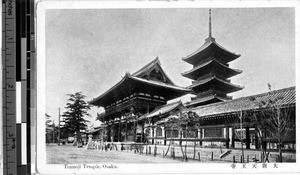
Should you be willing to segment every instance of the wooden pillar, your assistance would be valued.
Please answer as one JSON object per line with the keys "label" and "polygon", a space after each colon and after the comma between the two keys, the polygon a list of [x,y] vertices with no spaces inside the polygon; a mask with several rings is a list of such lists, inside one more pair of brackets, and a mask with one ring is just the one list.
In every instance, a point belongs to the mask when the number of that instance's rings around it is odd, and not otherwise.
{"label": "wooden pillar", "polygon": [[118,142],[122,141],[121,140],[121,117],[119,117],[118,131]]}
{"label": "wooden pillar", "polygon": [[[133,128],[134,129],[134,137],[133,140],[134,142],[137,142],[137,133],[136,133],[137,132],[137,124],[136,121],[134,121],[134,123],[133,126],[134,128]],[[134,119],[135,120],[135,119]]]}
{"label": "wooden pillar", "polygon": [[[202,139],[202,134],[203,136],[202,129],[201,128],[199,129],[198,130],[199,133],[198,138],[201,139]],[[200,146],[202,146],[202,141],[200,140],[199,143]]]}
{"label": "wooden pillar", "polygon": [[114,123],[112,127],[113,134],[112,135],[112,142],[115,142],[117,139],[117,133],[116,135],[117,131],[117,126],[116,125],[118,124]]}
{"label": "wooden pillar", "polygon": [[167,139],[166,134],[166,130],[164,130],[164,145],[166,145],[166,137]]}
{"label": "wooden pillar", "polygon": [[229,148],[229,141],[230,143],[229,136],[229,128],[227,125],[225,129],[226,135],[225,134],[226,140],[226,148]]}
{"label": "wooden pillar", "polygon": [[144,128],[145,130],[144,125],[141,125],[142,129],[141,138],[141,140],[139,141],[144,142],[145,138],[145,135]]}
{"label": "wooden pillar", "polygon": [[110,140],[110,135],[111,135],[110,131],[110,127],[111,126],[107,125],[106,130],[106,134],[107,136],[106,141],[109,142]]}
{"label": "wooden pillar", "polygon": [[113,127],[113,123],[109,123],[107,137],[107,141],[109,142],[113,142],[113,131],[112,133]]}
{"label": "wooden pillar", "polygon": [[[165,132],[164,127],[161,127],[162,131],[161,129],[162,133],[161,137],[165,137]],[[161,144],[163,144],[162,142]]]}
{"label": "wooden pillar", "polygon": [[[262,141],[262,148],[265,149],[267,148],[267,142],[265,141],[266,140]],[[266,130],[265,128],[262,134],[263,138],[262,140],[265,139],[267,135],[266,134]]]}
{"label": "wooden pillar", "polygon": [[234,148],[235,148],[235,129],[236,128],[232,127],[232,131],[231,134],[232,132],[231,143],[231,147]]}
{"label": "wooden pillar", "polygon": [[154,136],[155,138],[154,133],[154,129],[156,128],[153,127],[151,128],[152,132],[152,144],[154,144]]}
{"label": "wooden pillar", "polygon": [[127,142],[127,135],[128,133],[127,128],[128,130],[127,123],[127,117],[125,120],[125,137],[124,141]]}
{"label": "wooden pillar", "polygon": [[250,149],[250,141],[251,143],[250,136],[250,131],[249,127],[245,127],[246,131],[245,135],[246,133],[246,149]]}
{"label": "wooden pillar", "polygon": [[180,137],[179,135],[180,139],[181,138],[179,142],[180,147],[182,145],[182,141],[183,137],[182,138],[183,134],[181,130],[179,130]]}
{"label": "wooden pillar", "polygon": [[153,128],[154,132],[154,145],[157,141],[155,138],[157,138],[157,132],[156,128]]}
{"label": "wooden pillar", "polygon": [[110,129],[110,134],[111,132],[110,137],[111,142],[114,142],[115,132],[115,127],[114,129],[115,125],[116,124],[112,123]]}
{"label": "wooden pillar", "polygon": [[260,148],[259,144],[259,140],[258,133],[259,132],[256,126],[255,128],[255,149],[259,149]]}

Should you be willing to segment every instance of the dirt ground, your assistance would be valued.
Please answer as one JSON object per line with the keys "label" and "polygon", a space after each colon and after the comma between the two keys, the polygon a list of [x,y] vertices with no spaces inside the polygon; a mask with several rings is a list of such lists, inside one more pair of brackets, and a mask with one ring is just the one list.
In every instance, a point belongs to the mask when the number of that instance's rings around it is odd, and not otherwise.
{"label": "dirt ground", "polygon": [[[63,145],[59,146],[55,145],[46,145],[47,159],[47,163],[51,164],[55,164],[94,163],[161,163],[181,163],[185,160],[183,160],[182,152],[180,147],[175,147],[175,158],[170,157],[170,148],[167,156],[163,158],[163,153],[166,153],[168,148],[167,146],[157,146],[157,155],[155,156],[153,155],[154,151],[154,145],[148,145],[147,150],[145,146],[142,153],[135,152],[134,149],[125,148],[126,150],[121,151],[120,148],[105,151],[101,149],[99,150],[94,149],[78,148],[74,146],[70,145]],[[187,147],[187,155],[189,163],[203,162],[208,163],[224,163],[233,162],[233,158],[237,162],[241,162],[241,149],[232,149],[230,154],[224,158],[220,158],[220,155],[229,149],[211,148],[196,148],[195,153],[195,160],[194,157],[194,152],[193,147]],[[244,162],[253,162],[253,158],[257,159],[260,163],[260,150],[244,150]],[[283,162],[295,162],[295,153],[283,153]],[[277,152],[271,152],[269,159],[270,162],[276,162],[276,159],[278,156]],[[151,148],[151,155],[149,155],[149,151]]]}
{"label": "dirt ground", "polygon": [[78,148],[74,146],[68,145],[56,146],[58,145],[47,145],[46,148],[47,164],[64,164],[87,163],[119,163],[117,164],[124,163],[135,163],[133,164],[142,163],[180,163],[180,162],[172,159],[164,158],[161,156],[153,157],[155,156],[148,156],[136,154],[132,151],[118,151],[114,150],[110,151],[94,150],[95,149]]}

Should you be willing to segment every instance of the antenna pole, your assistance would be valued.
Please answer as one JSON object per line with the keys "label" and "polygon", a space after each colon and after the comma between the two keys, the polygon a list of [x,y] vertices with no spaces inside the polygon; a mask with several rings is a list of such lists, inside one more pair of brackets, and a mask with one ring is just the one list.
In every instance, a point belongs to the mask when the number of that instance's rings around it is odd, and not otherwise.
{"label": "antenna pole", "polygon": [[211,23],[211,9],[209,9],[209,38],[213,37],[212,36],[212,32]]}

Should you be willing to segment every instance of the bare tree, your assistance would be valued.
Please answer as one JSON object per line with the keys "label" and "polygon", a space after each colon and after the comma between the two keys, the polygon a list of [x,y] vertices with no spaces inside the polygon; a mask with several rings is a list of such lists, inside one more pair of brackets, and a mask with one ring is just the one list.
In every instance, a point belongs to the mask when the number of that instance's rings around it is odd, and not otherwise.
{"label": "bare tree", "polygon": [[[256,133],[255,131],[255,133],[257,137],[258,141],[257,139],[256,141],[260,149],[261,155],[261,162],[264,162],[269,161],[268,159],[271,149],[269,148],[268,150],[266,147],[266,137],[265,133],[266,129],[266,122],[261,116],[260,112],[256,111],[253,111],[252,120],[253,124],[254,123]],[[268,141],[270,144],[270,139]]]}
{"label": "bare tree", "polygon": [[[173,141],[173,130],[184,131],[185,139],[185,147],[184,151],[181,143],[180,146],[183,157],[183,160],[187,161],[187,142],[188,136],[191,132],[192,131],[198,129],[200,123],[199,120],[198,122],[199,118],[195,113],[191,112],[180,112],[179,116],[177,115],[173,115],[166,120],[164,124],[166,128],[167,127],[170,128],[171,140],[169,143],[169,145],[166,154],[166,156],[168,152],[171,145],[174,147],[174,145],[170,143],[174,142]],[[195,139],[194,142],[194,156],[195,158],[196,141]],[[179,133],[180,137],[179,139],[182,143],[182,135],[183,134]]]}
{"label": "bare tree", "polygon": [[290,133],[290,130],[295,127],[295,123],[292,118],[291,115],[291,108],[287,107],[283,107],[275,104],[283,97],[280,97],[273,100],[268,100],[267,102],[261,101],[260,106],[260,108],[262,108],[261,112],[261,116],[263,121],[266,125],[265,126],[266,134],[268,134],[269,140],[273,139],[273,138],[277,140],[277,145],[280,162],[282,162],[282,151],[283,143]]}
{"label": "bare tree", "polygon": [[239,131],[238,131],[235,129],[235,133],[234,135],[240,140],[241,144],[242,156],[242,160],[241,160],[244,164],[244,136],[245,138],[243,130],[244,124],[244,118],[245,118],[247,114],[246,115],[246,111],[244,111],[240,110],[239,112],[238,110],[237,116],[239,116],[235,119],[233,127],[234,125],[234,129],[235,128],[239,128]]}
{"label": "bare tree", "polygon": [[[282,162],[282,148],[286,140],[290,138],[291,131],[295,128],[295,120],[293,112],[295,112],[293,107],[288,105],[282,105],[281,102],[284,97],[282,96],[278,96],[274,98],[258,99],[252,99],[258,106],[258,115],[256,114],[254,115],[254,119],[257,123],[256,127],[258,136],[260,139],[260,141],[264,155],[264,161],[268,161],[268,156],[270,152],[270,147],[267,153],[266,149],[266,139],[269,143],[274,140],[277,144],[279,157],[279,161]],[[268,84],[270,91],[272,87]],[[269,98],[271,94],[269,91]]]}
{"label": "bare tree", "polygon": [[165,125],[163,126],[170,129],[170,136],[171,140],[169,141],[168,148],[165,154],[166,155],[167,155],[170,148],[172,145],[172,149],[174,148],[173,139],[173,131],[177,129],[178,130],[180,129],[179,125],[180,121],[178,117],[179,116],[173,116],[175,115],[168,117],[166,121],[163,124]]}

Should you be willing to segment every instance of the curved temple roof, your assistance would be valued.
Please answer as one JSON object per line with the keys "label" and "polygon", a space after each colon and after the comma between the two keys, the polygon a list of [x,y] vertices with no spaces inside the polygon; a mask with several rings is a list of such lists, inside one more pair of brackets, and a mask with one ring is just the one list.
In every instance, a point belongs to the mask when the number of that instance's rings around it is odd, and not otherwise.
{"label": "curved temple roof", "polygon": [[[191,92],[191,90],[183,87],[180,87],[174,84],[165,73],[161,67],[158,58],[157,58],[151,62],[138,71],[131,75],[127,72],[125,75],[120,81],[108,90],[96,98],[88,102],[93,105],[105,107],[105,106],[117,101],[122,97],[118,97],[120,94],[125,95],[130,95],[130,91],[134,88],[146,89],[151,90],[155,89],[159,93],[170,99],[165,99],[168,100],[181,96]],[[148,74],[154,69],[158,69],[163,76],[165,81],[161,81],[143,78],[142,77]]]}

